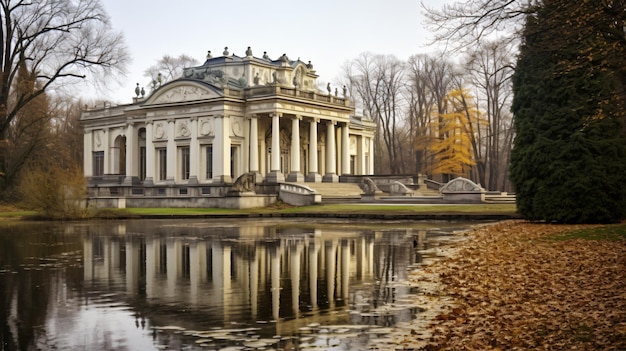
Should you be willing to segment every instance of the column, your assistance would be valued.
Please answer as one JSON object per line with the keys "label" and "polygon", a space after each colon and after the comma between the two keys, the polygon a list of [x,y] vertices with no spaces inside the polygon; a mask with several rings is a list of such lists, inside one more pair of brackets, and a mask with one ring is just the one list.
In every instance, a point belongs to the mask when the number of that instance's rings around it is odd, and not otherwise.
{"label": "column", "polygon": [[317,142],[318,138],[317,131],[318,119],[313,119],[310,121],[309,142],[309,171],[305,178],[307,182],[321,182],[321,176],[318,170],[318,157],[317,148],[318,150]]}
{"label": "column", "polygon": [[250,146],[249,155],[250,160],[249,164],[250,172],[255,174],[257,183],[262,181],[262,176],[259,169],[259,164],[258,131],[258,119],[257,115],[252,115],[250,118],[250,125],[249,148]]}
{"label": "column", "polygon": [[342,135],[343,128],[341,125],[337,124],[335,128],[335,149],[336,151],[335,156],[336,172],[339,177],[342,173],[342,161],[343,163],[342,156],[343,155],[342,150],[343,150],[342,145],[343,140]]}
{"label": "column", "polygon": [[284,182],[284,176],[281,171],[280,166],[280,158],[281,154],[280,145],[280,130],[279,126],[280,114],[276,113],[271,115],[272,117],[272,130],[271,159],[270,172],[265,179],[270,183],[275,183]]}
{"label": "column", "polygon": [[110,150],[109,144],[109,140],[110,134],[107,128],[103,130],[102,143],[102,147],[104,151],[104,174],[111,174],[111,158],[112,160],[111,154],[112,150]]}
{"label": "column", "polygon": [[153,143],[153,122],[149,120],[146,124],[146,178],[144,181],[144,185],[152,185],[154,181],[155,169],[155,151]]}
{"label": "column", "polygon": [[197,117],[191,117],[191,125],[190,132],[191,130],[190,151],[190,172],[189,177],[188,184],[197,184],[198,180],[200,165],[200,153],[199,144],[197,138],[197,126],[198,122]]}
{"label": "column", "polygon": [[342,128],[341,131],[342,140],[341,144],[342,144],[341,154],[342,166],[342,170],[341,175],[347,175],[351,174],[350,165],[350,148],[349,131],[349,127],[347,122]]}
{"label": "column", "polygon": [[123,183],[125,185],[132,185],[133,181],[133,174],[137,174],[134,172],[135,160],[134,161],[135,154],[134,150],[135,140],[135,130],[133,122],[127,124],[126,129],[126,164],[125,166],[126,170],[126,174]]}
{"label": "column", "polygon": [[354,172],[358,175],[362,175],[366,174],[365,167],[366,162],[365,161],[365,147],[364,142],[365,138],[361,135],[357,135],[357,151],[356,149],[357,156],[357,161],[356,172]]}
{"label": "column", "polygon": [[85,130],[84,133],[84,176],[87,177],[93,176],[93,132]]}
{"label": "column", "polygon": [[300,137],[299,130],[300,126],[299,123],[302,116],[295,116],[292,120],[291,148],[291,171],[287,178],[287,181],[294,182],[304,182],[304,177],[300,170]]}
{"label": "column", "polygon": [[335,121],[327,121],[326,142],[326,173],[321,180],[324,182],[338,182],[338,177],[336,173],[336,155],[335,132]]}
{"label": "column", "polygon": [[176,155],[177,153],[175,139],[175,122],[173,118],[168,121],[168,130],[167,135],[168,139],[167,144],[167,183],[175,183],[177,167],[176,162]]}
{"label": "column", "polygon": [[213,177],[214,181],[228,183],[232,182],[232,176],[230,173],[230,150],[231,146],[230,137],[230,121],[229,116],[221,116],[217,115],[215,119],[215,136],[213,146]]}
{"label": "column", "polygon": [[370,175],[374,174],[374,151],[373,138],[368,138],[369,150],[368,155],[368,159],[369,161],[367,165],[367,172],[366,174]]}

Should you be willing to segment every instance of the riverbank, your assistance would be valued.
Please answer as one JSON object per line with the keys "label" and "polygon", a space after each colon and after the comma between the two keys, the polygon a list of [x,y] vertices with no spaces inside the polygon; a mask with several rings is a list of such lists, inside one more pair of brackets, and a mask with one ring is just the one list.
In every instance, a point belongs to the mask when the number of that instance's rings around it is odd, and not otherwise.
{"label": "riverbank", "polygon": [[442,259],[432,261],[427,265],[411,272],[411,283],[421,291],[420,302],[427,309],[418,320],[396,326],[393,337],[396,350],[610,350],[626,350],[626,225],[608,226],[589,226],[534,224],[522,221],[506,221],[478,227],[461,235],[464,240],[448,244],[439,250]]}
{"label": "riverbank", "polygon": [[[116,209],[97,209],[89,210],[82,219],[129,219],[136,218],[153,219],[176,218],[293,218],[301,217],[306,218],[370,219],[375,220],[461,220],[466,221],[501,220],[519,218],[515,204],[471,204],[449,205],[412,205],[368,204],[352,203],[350,204],[332,204],[295,207],[283,204],[278,204],[268,207],[248,209],[196,208],[138,208]],[[46,219],[34,211],[22,211],[14,207],[0,208],[0,219]]]}

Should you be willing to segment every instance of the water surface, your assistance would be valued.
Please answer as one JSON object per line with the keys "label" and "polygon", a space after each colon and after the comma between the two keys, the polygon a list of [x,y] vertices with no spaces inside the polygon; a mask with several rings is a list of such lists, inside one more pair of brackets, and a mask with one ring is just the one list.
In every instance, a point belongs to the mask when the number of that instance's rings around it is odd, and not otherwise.
{"label": "water surface", "polygon": [[6,349],[148,350],[171,349],[197,350],[314,349],[344,350],[365,349],[377,338],[384,338],[394,324],[418,317],[421,309],[410,297],[420,292],[406,284],[407,267],[417,266],[440,239],[469,226],[463,223],[392,223],[297,220],[253,220],[208,220],[143,220],[57,223],[0,223],[0,344]]}

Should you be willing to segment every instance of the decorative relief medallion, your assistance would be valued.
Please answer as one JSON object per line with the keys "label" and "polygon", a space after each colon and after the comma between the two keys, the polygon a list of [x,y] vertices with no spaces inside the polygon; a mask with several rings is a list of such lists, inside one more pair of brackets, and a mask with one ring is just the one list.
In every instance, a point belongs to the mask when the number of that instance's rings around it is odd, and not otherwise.
{"label": "decorative relief medallion", "polygon": [[191,133],[189,128],[188,121],[184,120],[180,121],[176,121],[176,128],[177,134],[176,132],[176,137],[189,137]]}
{"label": "decorative relief medallion", "polygon": [[201,136],[212,136],[214,133],[213,119],[205,119],[200,122],[200,126],[199,131]]}
{"label": "decorative relief medallion", "polygon": [[239,137],[243,135],[242,119],[240,118],[233,118],[233,122],[231,123],[231,127],[233,135],[235,136],[239,136]]}
{"label": "decorative relief medallion", "polygon": [[356,137],[352,136],[350,138],[350,149],[354,151],[355,149],[356,151]]}
{"label": "decorative relief medallion", "polygon": [[164,126],[163,123],[157,123],[155,128],[154,135],[155,139],[164,139],[167,135],[166,136],[166,131]]}
{"label": "decorative relief medallion", "polygon": [[94,131],[95,143],[96,146],[99,147],[102,145],[102,139],[101,141],[100,131]]}

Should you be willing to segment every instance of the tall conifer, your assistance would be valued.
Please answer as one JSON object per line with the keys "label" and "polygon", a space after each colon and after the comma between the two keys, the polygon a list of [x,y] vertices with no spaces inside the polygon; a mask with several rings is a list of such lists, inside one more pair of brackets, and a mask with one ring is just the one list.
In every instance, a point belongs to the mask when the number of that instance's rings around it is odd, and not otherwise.
{"label": "tall conifer", "polygon": [[602,2],[578,0],[546,0],[527,21],[516,72],[513,78],[514,94],[513,108],[516,136],[511,157],[511,179],[516,189],[519,210],[527,219],[571,223],[615,222],[624,218],[626,193],[626,134],[624,130],[624,113],[623,72],[626,67],[626,56],[615,55],[615,51],[624,51],[623,10],[611,18]]}

